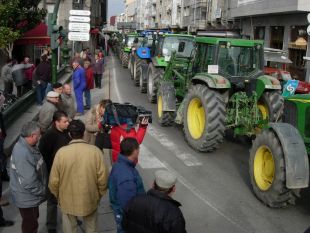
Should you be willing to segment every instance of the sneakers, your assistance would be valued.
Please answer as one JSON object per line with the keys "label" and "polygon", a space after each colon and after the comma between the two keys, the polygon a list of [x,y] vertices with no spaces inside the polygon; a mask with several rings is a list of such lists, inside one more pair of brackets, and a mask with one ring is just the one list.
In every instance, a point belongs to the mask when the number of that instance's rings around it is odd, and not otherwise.
{"label": "sneakers", "polygon": [[14,222],[9,220],[3,220],[5,221],[0,223],[0,227],[9,227],[14,225]]}
{"label": "sneakers", "polygon": [[5,206],[9,205],[9,201],[2,197],[0,200],[0,206]]}

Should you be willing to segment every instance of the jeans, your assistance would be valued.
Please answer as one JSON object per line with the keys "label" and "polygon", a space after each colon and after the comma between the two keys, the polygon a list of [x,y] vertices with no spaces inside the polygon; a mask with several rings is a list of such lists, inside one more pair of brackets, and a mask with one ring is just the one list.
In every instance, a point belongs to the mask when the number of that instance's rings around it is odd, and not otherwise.
{"label": "jeans", "polygon": [[49,82],[48,81],[45,92],[45,97],[49,91],[53,91],[52,84]]}
{"label": "jeans", "polygon": [[122,220],[122,216],[123,218],[122,214],[116,213],[114,210],[114,216],[117,228],[117,233],[125,233],[122,228],[122,224],[121,226]]}
{"label": "jeans", "polygon": [[90,108],[91,106],[91,94],[89,89],[85,89],[84,93],[86,105],[86,107]]}
{"label": "jeans", "polygon": [[42,101],[44,100],[47,87],[47,83],[43,82],[40,83],[42,84],[37,85],[36,90],[36,97],[37,103],[38,105],[42,105]]}
{"label": "jeans", "polygon": [[101,88],[101,86],[102,74],[95,74],[95,84],[96,88]]}

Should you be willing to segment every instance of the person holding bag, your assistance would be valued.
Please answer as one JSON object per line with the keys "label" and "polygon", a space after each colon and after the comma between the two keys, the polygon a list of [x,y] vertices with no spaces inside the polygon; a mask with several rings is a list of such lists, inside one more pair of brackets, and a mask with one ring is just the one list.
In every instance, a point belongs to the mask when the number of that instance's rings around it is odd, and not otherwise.
{"label": "person holding bag", "polygon": [[[104,99],[99,102],[99,104],[95,106],[89,111],[86,114],[85,126],[86,128],[84,136],[84,140],[89,143],[95,146],[96,138],[101,137],[104,136],[101,134],[105,134],[104,128],[102,125],[102,118],[104,114],[106,105],[113,102],[109,99]],[[103,147],[97,144],[96,146],[101,149],[103,149]]]}

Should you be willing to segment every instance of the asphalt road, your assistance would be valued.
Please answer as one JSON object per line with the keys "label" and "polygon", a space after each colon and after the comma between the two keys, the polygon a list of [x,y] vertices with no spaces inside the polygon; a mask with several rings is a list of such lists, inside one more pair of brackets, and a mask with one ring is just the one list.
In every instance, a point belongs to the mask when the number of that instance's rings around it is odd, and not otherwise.
{"label": "asphalt road", "polygon": [[270,209],[257,200],[251,190],[248,168],[249,145],[233,139],[226,139],[221,148],[213,153],[199,153],[191,149],[184,140],[182,128],[177,126],[163,128],[157,123],[156,114],[156,105],[148,103],[146,95],[139,93],[139,89],[134,86],[128,69],[122,68],[117,57],[112,56],[108,59],[106,67],[110,75],[111,99],[116,102],[127,102],[143,106],[147,109],[153,111],[153,123],[149,126],[147,134],[141,148],[139,163],[139,168],[146,186],[150,188],[153,178],[154,171],[161,168],[170,170],[178,176],[177,190],[174,198],[182,203],[182,210],[186,220],[188,233],[253,233],[302,233],[310,224],[310,189],[303,190],[295,206],[284,209]]}

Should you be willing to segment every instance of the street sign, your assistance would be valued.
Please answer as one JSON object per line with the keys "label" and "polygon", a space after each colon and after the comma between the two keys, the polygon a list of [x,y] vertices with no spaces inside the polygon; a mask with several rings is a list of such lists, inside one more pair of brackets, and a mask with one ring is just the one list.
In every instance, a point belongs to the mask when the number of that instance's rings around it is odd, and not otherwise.
{"label": "street sign", "polygon": [[89,41],[90,37],[90,34],[89,33],[81,32],[69,32],[68,37],[70,41]]}
{"label": "street sign", "polygon": [[81,23],[69,22],[69,31],[80,32],[86,32],[88,33],[90,29],[90,24],[88,23]]}
{"label": "street sign", "polygon": [[307,17],[309,24],[310,22],[310,13],[308,13]]}
{"label": "street sign", "polygon": [[310,35],[310,25],[308,25],[307,30],[308,35]]}
{"label": "street sign", "polygon": [[80,16],[70,16],[69,19],[70,22],[80,22],[89,23],[90,21],[90,17]]}
{"label": "street sign", "polygon": [[91,14],[91,12],[86,10],[70,10],[69,13],[70,11],[70,15],[87,16],[90,16]]}

